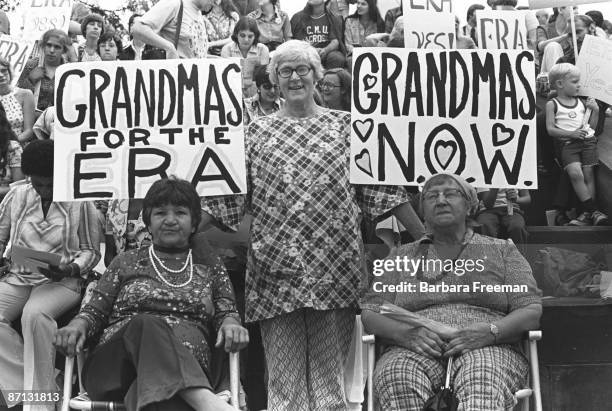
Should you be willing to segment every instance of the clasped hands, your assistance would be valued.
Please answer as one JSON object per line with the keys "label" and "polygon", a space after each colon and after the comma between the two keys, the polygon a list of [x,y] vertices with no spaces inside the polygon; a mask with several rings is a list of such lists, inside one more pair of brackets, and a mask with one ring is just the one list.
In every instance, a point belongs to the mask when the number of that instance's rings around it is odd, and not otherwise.
{"label": "clasped hands", "polygon": [[39,268],[40,273],[53,281],[59,281],[66,277],[70,277],[74,275],[75,270],[73,264],[67,264],[61,263],[57,266],[51,265],[50,264],[48,269],[44,268]]}
{"label": "clasped hands", "polygon": [[399,332],[397,342],[405,348],[422,355],[435,358],[457,356],[472,350],[495,344],[495,338],[490,331],[490,325],[486,323],[476,323],[459,330],[447,340],[444,339],[436,333],[424,327],[410,328],[402,328]]}

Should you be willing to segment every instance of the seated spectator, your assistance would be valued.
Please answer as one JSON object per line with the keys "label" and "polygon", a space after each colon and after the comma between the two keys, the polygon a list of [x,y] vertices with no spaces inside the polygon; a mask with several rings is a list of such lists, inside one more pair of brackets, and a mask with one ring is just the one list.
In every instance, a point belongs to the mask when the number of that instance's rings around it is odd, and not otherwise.
{"label": "seated spectator", "polygon": [[144,49],[145,45],[141,40],[134,39],[132,32],[134,24],[135,19],[141,17],[142,15],[135,12],[129,19],[128,25],[129,37],[129,41],[123,48],[120,52],[118,58],[120,60],[142,60],[142,53]]}
{"label": "seated spectator", "polygon": [[347,57],[352,57],[353,47],[365,47],[366,37],[372,34],[384,32],[384,23],[376,5],[376,0],[358,0],[355,13],[347,17],[345,21],[345,44],[347,52]]}
{"label": "seated spectator", "polygon": [[259,42],[267,46],[269,51],[273,51],[282,43],[292,38],[291,28],[289,16],[278,7],[278,0],[266,0],[261,2],[260,8],[247,15],[256,20],[260,33]]}
{"label": "seated spectator", "polygon": [[473,40],[476,45],[478,44],[478,38],[476,30],[476,10],[483,10],[486,8],[480,4],[474,4],[469,6],[466,14],[466,18],[467,24],[463,27],[462,32],[463,36],[469,37]]}
{"label": "seated spectator", "polygon": [[271,82],[269,75],[267,71],[267,66],[257,66],[254,71],[253,78],[258,91],[254,96],[244,99],[244,125],[246,126],[256,118],[269,115],[280,110],[284,101],[280,97],[279,87]]}
{"label": "seated spectator", "polygon": [[[95,401],[106,400],[123,401],[128,410],[154,409],[177,410],[185,409],[230,411],[235,409],[214,394],[210,374],[212,345],[225,347],[226,351],[238,351],[248,344],[248,333],[240,324],[240,318],[235,307],[235,298],[226,270],[220,262],[213,264],[200,264],[193,261],[194,242],[192,238],[201,220],[200,197],[188,181],[173,179],[163,179],[153,184],[144,198],[142,215],[147,228],[151,233],[152,245],[125,252],[114,259],[95,288],[91,299],[69,325],[58,331],[55,340],[56,346],[71,356],[81,351],[86,339],[101,334],[98,345],[89,356],[83,370],[83,383],[91,399]],[[211,335],[212,326],[216,335]]]}
{"label": "seated spectator", "polygon": [[121,40],[114,32],[110,31],[101,35],[98,44],[97,52],[101,58],[102,61],[114,61],[118,60],[118,52],[123,49]]}
{"label": "seated spectator", "polygon": [[232,42],[232,34],[240,16],[231,0],[217,0],[213,2],[213,7],[210,13],[208,13],[204,19],[205,26],[208,39],[208,53],[211,55],[220,56],[223,46]]}
{"label": "seated spectator", "polygon": [[323,79],[318,82],[318,87],[322,95],[323,101],[325,106],[331,109],[349,112],[351,111],[351,92],[352,86],[351,75],[346,69],[339,68],[325,70],[323,74]]}
{"label": "seated spectator", "polygon": [[343,25],[342,18],[330,12],[326,7],[324,0],[308,0],[307,4],[303,10],[295,14],[291,19],[291,26],[294,39],[306,41],[316,49],[321,59],[324,68],[331,68],[344,67],[346,64],[346,51],[344,46],[342,29]]}
{"label": "seated spectator", "polygon": [[603,15],[600,11],[594,10],[592,10],[585,13],[585,15],[589,16],[594,21],[595,27],[595,34],[597,37],[606,38],[608,37],[603,27],[603,21],[604,23]]}
{"label": "seated spectator", "polygon": [[256,21],[249,17],[242,17],[235,26],[232,36],[232,43],[226,44],[221,51],[221,58],[236,57],[241,58],[242,69],[243,97],[251,97],[257,92],[257,88],[253,82],[253,72],[256,66],[261,65],[267,65],[270,59],[268,50],[266,46],[258,42],[259,36],[259,30]]}
{"label": "seated spectator", "polygon": [[[374,373],[374,388],[381,410],[423,410],[426,399],[434,395],[434,390],[443,385],[447,358],[454,357],[451,383],[462,410],[512,410],[516,402],[513,394],[526,383],[529,364],[518,344],[526,331],[537,328],[542,313],[541,296],[528,263],[515,246],[507,241],[476,234],[466,222],[478,203],[475,190],[459,176],[439,173],[425,182],[421,203],[429,234],[417,241],[400,246],[384,260],[425,261],[416,271],[395,269],[375,278],[380,289],[371,290],[362,301],[362,321],[367,332],[374,334],[387,345],[382,356],[378,359]],[[427,327],[416,327],[380,314],[380,306],[389,303],[450,328],[433,331]],[[438,291],[440,285],[472,288],[478,284],[515,286],[502,293]],[[461,266],[446,262],[484,262],[483,267],[470,272]],[[394,292],[398,288],[385,287],[393,284],[411,285],[417,292]],[[423,283],[429,287],[427,291],[418,291]]]}
{"label": "seated spectator", "polygon": [[551,89],[556,91],[557,96],[547,102],[546,107],[546,123],[548,134],[556,139],[561,152],[562,165],[568,174],[575,192],[581,202],[584,212],[577,218],[571,221],[570,225],[584,226],[589,225],[606,225],[609,219],[605,214],[598,210],[595,202],[596,196],[596,187],[594,167],[598,164],[597,147],[597,141],[593,128],[596,124],[599,107],[593,98],[589,98],[585,104],[578,96],[579,86],[581,74],[577,67],[568,63],[554,65],[549,74],[549,80]]}
{"label": "seated spectator", "polygon": [[481,225],[481,234],[497,238],[510,238],[516,244],[525,244],[527,239],[528,234],[525,228],[525,221],[522,208],[530,204],[531,198],[528,190],[506,189],[483,189],[478,195],[481,201],[481,205],[477,213],[476,221]]}
{"label": "seated spectator", "polygon": [[385,15],[385,32],[390,34],[393,29],[396,21],[399,17],[403,15],[403,0],[400,1],[400,5],[401,6],[389,9]]}
{"label": "seated spectator", "polygon": [[78,61],[100,61],[101,59],[97,51],[99,38],[103,35],[105,30],[104,25],[104,19],[101,15],[92,13],[87,16],[81,23],[81,32],[86,41],[83,44],[79,45],[77,54],[78,56]]}
{"label": "seated spectator", "polygon": [[12,88],[13,76],[13,72],[10,63],[7,59],[0,57],[0,102],[4,108],[5,116],[9,123],[13,133],[17,136],[17,140],[24,144],[34,138],[34,134],[32,129],[35,115],[34,108],[34,98],[33,94],[30,90],[17,87],[18,88]]}
{"label": "seated spectator", "polygon": [[[141,17],[134,20],[132,31],[133,38],[142,42],[152,48],[163,50],[163,55],[152,51],[151,55],[157,54],[156,58],[174,59],[179,58],[204,58],[207,47],[207,38],[204,28],[204,22],[202,14],[210,13],[212,9],[212,0],[189,1],[175,0],[162,0],[158,2]],[[179,13],[182,4],[183,11],[180,28],[177,28]]]}
{"label": "seated spectator", "polygon": [[41,66],[39,57],[33,57],[26,63],[17,84],[17,87],[28,89],[33,92],[40,82],[38,97],[35,106],[39,113],[43,111],[48,107],[54,105],[54,81],[56,68],[65,62],[63,56],[70,44],[70,40],[65,32],[55,29],[51,29],[43,34],[41,41],[43,48],[44,58],[44,62]]}
{"label": "seated spectator", "polygon": [[[55,350],[51,349],[57,325],[55,319],[80,302],[81,289],[90,272],[100,259],[98,227],[95,223],[96,212],[92,202],[53,202],[53,140],[36,140],[27,145],[22,154],[22,171],[31,178],[28,183],[18,185],[11,189],[0,205],[0,255],[4,254],[6,245],[27,247],[34,250],[59,254],[62,260],[58,266],[23,266],[14,262],[10,263],[8,274],[0,279],[0,374],[0,386],[13,391],[30,390],[41,392],[58,392],[55,380]],[[11,328],[10,323],[21,317],[23,339]],[[37,409],[49,411],[55,411],[54,403]],[[5,403],[10,407],[16,404],[5,397]],[[8,257],[13,252],[9,248]]]}
{"label": "seated spectator", "polygon": [[21,169],[22,147],[12,129],[2,104],[0,104],[0,201],[8,193],[10,189],[9,185],[16,181],[23,180],[24,176]]}

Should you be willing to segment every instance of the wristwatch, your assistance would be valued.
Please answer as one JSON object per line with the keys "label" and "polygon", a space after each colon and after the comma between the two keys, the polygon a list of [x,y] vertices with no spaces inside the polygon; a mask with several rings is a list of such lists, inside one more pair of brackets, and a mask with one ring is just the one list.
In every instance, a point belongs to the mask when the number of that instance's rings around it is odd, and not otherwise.
{"label": "wristwatch", "polygon": [[497,338],[499,334],[499,330],[497,326],[493,323],[490,323],[489,328],[490,326],[490,333],[494,336],[495,342],[496,344],[497,342]]}

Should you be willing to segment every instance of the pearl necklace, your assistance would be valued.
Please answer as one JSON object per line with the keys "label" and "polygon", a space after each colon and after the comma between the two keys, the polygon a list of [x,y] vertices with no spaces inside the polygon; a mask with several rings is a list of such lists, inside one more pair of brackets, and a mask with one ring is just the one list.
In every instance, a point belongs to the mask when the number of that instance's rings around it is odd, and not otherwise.
{"label": "pearl necklace", "polygon": [[[149,248],[149,257],[152,265],[156,273],[163,283],[173,288],[179,288],[183,287],[187,285],[192,281],[193,277],[193,273],[192,254],[190,250],[184,265],[180,270],[173,270],[166,267],[155,253],[152,244]],[[164,278],[161,273],[157,267],[156,262],[165,270],[169,272],[176,273],[182,273],[189,265],[189,277],[185,283],[179,284],[173,284]]]}

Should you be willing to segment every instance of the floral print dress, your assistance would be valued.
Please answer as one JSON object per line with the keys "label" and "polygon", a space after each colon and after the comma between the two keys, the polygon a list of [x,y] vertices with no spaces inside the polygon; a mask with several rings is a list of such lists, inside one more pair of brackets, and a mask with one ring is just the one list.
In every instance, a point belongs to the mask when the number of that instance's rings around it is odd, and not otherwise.
{"label": "floral print dress", "polygon": [[[76,317],[88,321],[88,338],[95,338],[102,332],[100,343],[106,342],[137,314],[148,314],[160,317],[171,327],[178,340],[192,352],[204,370],[209,370],[211,351],[209,344],[213,325],[216,333],[225,318],[232,317],[241,322],[235,306],[233,289],[226,271],[222,264],[208,265],[193,264],[193,279],[188,285],[178,288],[170,287],[160,280],[153,267],[149,258],[148,247],[142,247],[136,250],[127,251],[114,259],[94,289],[90,300]],[[187,271],[174,278],[160,270],[167,280],[175,284],[184,283],[188,277]],[[183,261],[161,258],[165,265],[177,265]]]}

